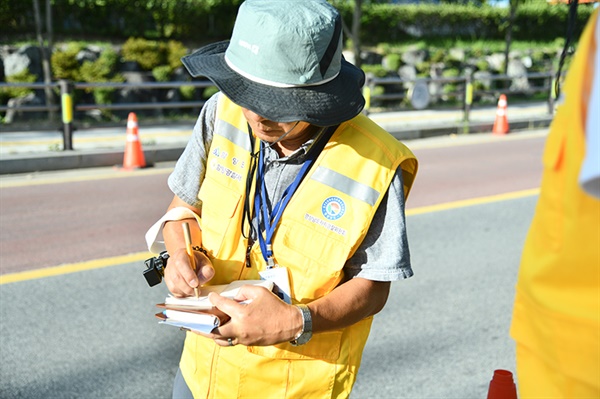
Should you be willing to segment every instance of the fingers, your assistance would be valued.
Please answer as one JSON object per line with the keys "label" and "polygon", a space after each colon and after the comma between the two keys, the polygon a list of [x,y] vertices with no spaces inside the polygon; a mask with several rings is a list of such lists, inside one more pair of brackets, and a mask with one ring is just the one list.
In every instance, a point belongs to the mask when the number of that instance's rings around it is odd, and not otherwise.
{"label": "fingers", "polygon": [[218,338],[220,339],[214,339],[214,341],[217,345],[226,347],[230,346],[234,346],[238,344],[237,339],[238,338],[230,338],[224,339]]}
{"label": "fingers", "polygon": [[196,270],[196,274],[199,279],[199,283],[200,285],[204,284],[210,280],[211,280],[215,273],[215,270],[207,256],[202,253],[203,252],[194,251],[195,259]]}
{"label": "fingers", "polygon": [[171,255],[168,262],[168,266],[165,270],[165,281],[169,290],[173,295],[181,297],[186,296],[191,296],[194,292],[194,288],[198,287],[211,279],[214,275],[214,269],[209,259],[201,253],[195,253],[196,272],[190,263],[190,259],[184,247]]}
{"label": "fingers", "polygon": [[220,346],[230,346],[239,344],[246,345],[267,345],[285,341],[288,335],[294,335],[280,329],[282,325],[288,325],[285,321],[289,314],[288,307],[292,306],[286,304],[264,287],[246,285],[241,287],[234,299],[227,298],[215,293],[210,293],[208,297],[210,302],[220,311],[230,316],[230,321],[213,330],[210,337]]}
{"label": "fingers", "polygon": [[210,293],[208,297],[210,302],[218,309],[223,312],[229,315],[236,314],[242,309],[239,308],[245,305],[240,304],[237,300],[233,300],[222,296],[216,293]]}

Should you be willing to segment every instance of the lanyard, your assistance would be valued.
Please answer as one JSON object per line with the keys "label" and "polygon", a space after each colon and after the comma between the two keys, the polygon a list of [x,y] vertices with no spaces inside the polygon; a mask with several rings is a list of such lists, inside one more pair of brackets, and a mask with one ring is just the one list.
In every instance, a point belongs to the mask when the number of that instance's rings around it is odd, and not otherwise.
{"label": "lanyard", "polygon": [[268,208],[267,193],[264,176],[265,170],[264,154],[265,150],[265,145],[261,141],[260,146],[257,173],[257,187],[254,204],[255,206],[255,214],[260,222],[264,225],[265,235],[261,233],[259,227],[258,238],[263,257],[267,263],[268,268],[274,267],[272,245],[272,241],[276,227],[280,219],[285,208],[307,172],[313,163],[315,158],[314,152],[310,152],[293,182],[287,187],[283,194],[281,199],[274,205],[270,212]]}

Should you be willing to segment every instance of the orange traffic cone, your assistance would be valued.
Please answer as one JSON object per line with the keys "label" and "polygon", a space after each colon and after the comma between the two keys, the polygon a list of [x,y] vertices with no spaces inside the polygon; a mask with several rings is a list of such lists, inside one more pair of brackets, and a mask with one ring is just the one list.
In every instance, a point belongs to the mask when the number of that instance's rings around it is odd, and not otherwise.
{"label": "orange traffic cone", "polygon": [[487,399],[517,399],[517,395],[516,388],[515,384],[513,380],[513,374],[507,370],[503,370],[499,369],[494,371],[494,375],[490,383],[488,392]]}
{"label": "orange traffic cone", "polygon": [[138,133],[138,123],[136,114],[132,112],[128,115],[126,141],[126,146],[124,155],[123,168],[125,170],[129,170],[146,167],[145,159]]}
{"label": "orange traffic cone", "polygon": [[509,124],[507,118],[507,99],[505,94],[501,94],[499,98],[497,109],[496,118],[493,127],[492,133],[496,135],[503,135],[509,132]]}

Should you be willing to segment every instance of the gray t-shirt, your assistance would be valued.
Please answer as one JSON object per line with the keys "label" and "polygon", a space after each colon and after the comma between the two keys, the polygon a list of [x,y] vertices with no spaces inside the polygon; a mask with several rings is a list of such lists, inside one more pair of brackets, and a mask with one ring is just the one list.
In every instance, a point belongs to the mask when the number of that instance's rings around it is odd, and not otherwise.
{"label": "gray t-shirt", "polygon": [[[358,277],[378,281],[394,281],[413,276],[410,261],[410,257],[405,224],[403,183],[400,168],[396,173],[392,182],[376,213],[366,236],[354,255],[346,263],[344,271],[347,278]],[[168,184],[173,193],[189,205],[202,208],[197,195],[205,175],[207,154],[212,140],[218,94],[210,98],[204,105],[194,128],[192,136],[168,180]],[[280,158],[276,151],[268,147],[265,153],[265,183],[270,202],[275,203],[280,199],[283,192],[294,179],[303,164],[307,149],[313,141],[309,141],[291,155]]]}

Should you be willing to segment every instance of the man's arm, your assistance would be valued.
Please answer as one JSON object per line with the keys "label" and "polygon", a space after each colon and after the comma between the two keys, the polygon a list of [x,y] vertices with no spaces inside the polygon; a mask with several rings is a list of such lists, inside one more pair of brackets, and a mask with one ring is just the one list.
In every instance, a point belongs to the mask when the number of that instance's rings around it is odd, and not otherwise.
{"label": "man's arm", "polygon": [[324,331],[346,327],[355,323],[365,318],[376,314],[382,310],[387,300],[391,283],[368,280],[363,278],[354,278],[339,286],[329,294],[307,305],[311,311],[314,332]]}
{"label": "man's arm", "polygon": [[[303,324],[302,317],[296,307],[285,303],[276,296],[262,287],[244,286],[235,301],[212,293],[209,296],[211,302],[224,312],[231,316],[231,320],[207,336],[224,346],[229,344],[227,339],[232,338],[235,344],[266,346],[293,340],[301,332]],[[339,286],[327,295],[308,304],[312,316],[313,332],[319,332],[346,327],[377,313],[385,306],[389,292],[390,282],[380,282],[359,278],[354,278]],[[238,304],[243,300],[251,300],[250,304]]]}
{"label": "man's arm", "polygon": [[[191,296],[194,292],[193,288],[198,287],[211,279],[214,275],[214,270],[210,261],[203,253],[194,250],[196,272],[193,271],[186,249],[182,226],[185,221],[189,224],[192,241],[192,245],[201,245],[201,231],[195,218],[174,221],[170,221],[165,224],[163,228],[163,235],[165,243],[169,256],[168,266],[165,270],[164,274],[165,281],[171,293],[176,296]],[[167,210],[177,207],[185,207],[200,215],[200,209],[191,206],[175,195]]]}

